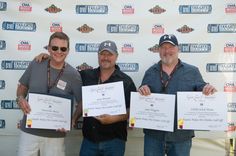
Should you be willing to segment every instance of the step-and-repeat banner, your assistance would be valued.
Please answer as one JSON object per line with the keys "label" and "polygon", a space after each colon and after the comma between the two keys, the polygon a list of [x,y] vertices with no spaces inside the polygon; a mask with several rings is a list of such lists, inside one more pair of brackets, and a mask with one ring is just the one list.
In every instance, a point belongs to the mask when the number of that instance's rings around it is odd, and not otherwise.
{"label": "step-and-repeat banner", "polygon": [[119,51],[119,55],[118,64],[122,70],[132,77],[138,87],[139,86],[145,71],[149,67],[153,64],[159,61],[158,46],[159,37],[165,33],[174,34],[178,37],[180,45],[180,58],[185,62],[198,66],[206,82],[209,82],[216,87],[218,91],[222,91],[227,92],[228,114],[228,130],[219,136],[235,138],[236,134],[236,99],[235,95],[236,89],[236,56],[236,4],[235,0],[168,0],[113,0],[67,0],[63,1],[59,0],[36,1],[30,0],[0,0],[0,60],[1,64],[0,75],[0,99],[1,103],[0,116],[0,135],[5,135],[18,134],[18,126],[22,115],[15,101],[18,80],[32,59],[38,54],[42,52],[47,52],[46,48],[49,37],[53,32],[60,31],[67,33],[70,37],[70,53],[66,61],[79,69],[85,66],[97,67],[97,51],[100,42],[107,39],[116,41]]}

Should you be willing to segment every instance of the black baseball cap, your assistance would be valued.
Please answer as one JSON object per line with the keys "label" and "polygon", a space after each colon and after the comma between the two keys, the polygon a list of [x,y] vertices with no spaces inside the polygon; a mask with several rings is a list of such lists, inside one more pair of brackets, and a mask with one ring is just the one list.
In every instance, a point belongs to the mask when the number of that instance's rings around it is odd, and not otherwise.
{"label": "black baseball cap", "polygon": [[162,36],[161,37],[159,41],[159,46],[160,46],[164,43],[170,43],[175,46],[178,46],[178,41],[175,35],[171,34],[166,34]]}

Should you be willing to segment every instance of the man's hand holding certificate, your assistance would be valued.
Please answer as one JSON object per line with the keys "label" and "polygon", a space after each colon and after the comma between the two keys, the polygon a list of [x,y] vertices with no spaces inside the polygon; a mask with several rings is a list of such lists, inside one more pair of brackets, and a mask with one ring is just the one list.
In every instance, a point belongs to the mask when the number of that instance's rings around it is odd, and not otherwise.
{"label": "man's hand holding certificate", "polygon": [[126,114],[126,109],[124,93],[123,83],[121,80],[120,82],[108,83],[96,85],[87,86],[83,86],[82,89],[82,96],[83,102],[82,106],[83,110],[83,117],[96,116],[102,115],[104,114],[115,115]]}
{"label": "man's hand holding certificate", "polygon": [[71,106],[72,102],[71,99],[65,98],[50,95],[31,93],[29,93],[29,97],[28,102],[31,108],[31,110],[30,114],[27,114],[26,123],[26,128],[50,129],[52,129],[56,130],[64,128],[66,130],[70,130],[71,128]]}

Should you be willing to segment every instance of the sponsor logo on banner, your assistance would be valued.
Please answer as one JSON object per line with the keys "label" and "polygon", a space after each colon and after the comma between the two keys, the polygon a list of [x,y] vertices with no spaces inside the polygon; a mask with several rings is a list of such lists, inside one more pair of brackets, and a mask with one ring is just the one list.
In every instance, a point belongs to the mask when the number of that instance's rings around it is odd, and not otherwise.
{"label": "sponsor logo on banner", "polygon": [[225,12],[226,13],[236,13],[236,3],[229,3],[226,5]]}
{"label": "sponsor logo on banner", "polygon": [[76,14],[108,14],[108,6],[106,5],[76,5]]}
{"label": "sponsor logo on banner", "polygon": [[177,29],[178,32],[185,33],[189,33],[193,31],[194,31],[194,29],[186,25],[182,26],[182,27]]}
{"label": "sponsor logo on banner", "polygon": [[228,112],[236,112],[236,103],[234,102],[230,103],[227,104]]}
{"label": "sponsor logo on banner", "polygon": [[0,11],[6,11],[7,7],[7,3],[5,2],[0,2]]}
{"label": "sponsor logo on banner", "polygon": [[31,12],[32,11],[32,7],[30,2],[26,1],[22,1],[20,2],[19,11],[24,12]]}
{"label": "sponsor logo on banner", "polygon": [[122,10],[122,14],[134,14],[135,9],[134,8],[132,5],[124,5],[123,9]]}
{"label": "sponsor logo on banner", "polygon": [[152,47],[148,48],[148,50],[154,53],[158,53],[159,51],[159,46],[160,45],[156,44]]}
{"label": "sponsor logo on banner", "polygon": [[110,33],[131,33],[129,34],[138,33],[139,31],[139,25],[137,24],[108,24],[107,27],[107,32]]}
{"label": "sponsor logo on banner", "polygon": [[0,40],[0,50],[5,50],[6,48],[6,42],[4,40]]}
{"label": "sponsor logo on banner", "polygon": [[163,34],[164,33],[164,29],[162,25],[160,24],[155,24],[152,29],[152,34]]}
{"label": "sponsor logo on banner", "polygon": [[93,69],[93,67],[84,62],[84,63],[76,67],[77,70],[79,71],[89,69]]}
{"label": "sponsor logo on banner", "polygon": [[2,100],[1,103],[1,109],[19,109],[19,107],[16,101],[17,100]]}
{"label": "sponsor logo on banner", "polygon": [[82,33],[88,33],[93,31],[95,29],[91,27],[90,27],[86,24],[85,24],[80,27],[76,29]]}
{"label": "sponsor logo on banner", "polygon": [[0,80],[0,89],[5,89],[5,81],[4,80]]}
{"label": "sponsor logo on banner", "polygon": [[1,69],[6,70],[25,70],[27,68],[31,61],[27,61],[11,60],[3,60],[1,63]]}
{"label": "sponsor logo on banner", "polygon": [[211,52],[211,44],[206,43],[204,44],[190,43],[186,43],[184,44],[179,44],[179,48],[181,52],[186,53],[207,53]]}
{"label": "sponsor logo on banner", "polygon": [[34,32],[36,31],[36,23],[32,22],[14,22],[4,21],[2,24],[2,29],[4,30],[19,31]]}
{"label": "sponsor logo on banner", "polygon": [[226,53],[232,52],[236,52],[236,42],[235,44],[233,43],[226,43],[224,48],[224,52],[228,52]]}
{"label": "sponsor logo on banner", "polygon": [[52,5],[45,9],[45,11],[49,12],[50,13],[57,13],[62,11],[63,10],[59,8],[53,4]]}
{"label": "sponsor logo on banner", "polygon": [[121,71],[126,72],[138,72],[139,68],[139,64],[137,63],[117,63],[117,64],[120,68]]}
{"label": "sponsor logo on banner", "polygon": [[231,132],[232,132],[236,131],[236,123],[234,122],[228,122],[228,130],[226,131]]}
{"label": "sponsor logo on banner", "polygon": [[236,23],[229,23],[227,24],[208,24],[208,25],[207,29],[208,33],[236,33]]}
{"label": "sponsor logo on banner", "polygon": [[100,44],[98,43],[76,43],[75,47],[75,51],[78,52],[98,52],[98,49]]}
{"label": "sponsor logo on banner", "polygon": [[19,41],[18,48],[18,50],[23,51],[30,51],[31,49],[31,45],[29,41],[25,41],[21,40],[23,41]]}
{"label": "sponsor logo on banner", "polygon": [[0,120],[0,129],[1,129],[5,128],[5,124],[6,124],[5,120],[1,119]]}
{"label": "sponsor logo on banner", "polygon": [[158,5],[156,5],[156,6],[150,9],[149,8],[149,12],[153,13],[154,14],[160,14],[165,12],[166,10],[162,8]]}
{"label": "sponsor logo on banner", "polygon": [[206,66],[206,71],[209,72],[236,72],[236,63],[208,63]]}
{"label": "sponsor logo on banner", "polygon": [[134,52],[134,48],[132,44],[130,43],[124,43],[121,49],[122,52],[125,53],[133,53]]}
{"label": "sponsor logo on banner", "polygon": [[63,27],[62,27],[61,23],[57,22],[53,22],[52,24],[51,22],[50,31],[51,32],[62,32]]}
{"label": "sponsor logo on banner", "polygon": [[224,85],[224,92],[236,92],[236,82],[226,82]]}
{"label": "sponsor logo on banner", "polygon": [[179,13],[182,14],[210,14],[212,11],[212,5],[180,5],[179,8]]}

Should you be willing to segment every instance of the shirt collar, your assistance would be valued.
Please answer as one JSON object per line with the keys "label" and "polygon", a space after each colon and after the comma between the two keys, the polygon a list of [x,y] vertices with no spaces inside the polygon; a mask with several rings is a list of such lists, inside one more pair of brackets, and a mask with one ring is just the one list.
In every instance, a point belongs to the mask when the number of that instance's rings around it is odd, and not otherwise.
{"label": "shirt collar", "polygon": [[[109,79],[112,77],[117,76],[122,76],[120,74],[121,70],[120,72],[120,67],[117,65],[115,65],[115,69],[113,73],[112,74]],[[97,77],[98,76],[100,75],[100,67],[96,68]]]}

